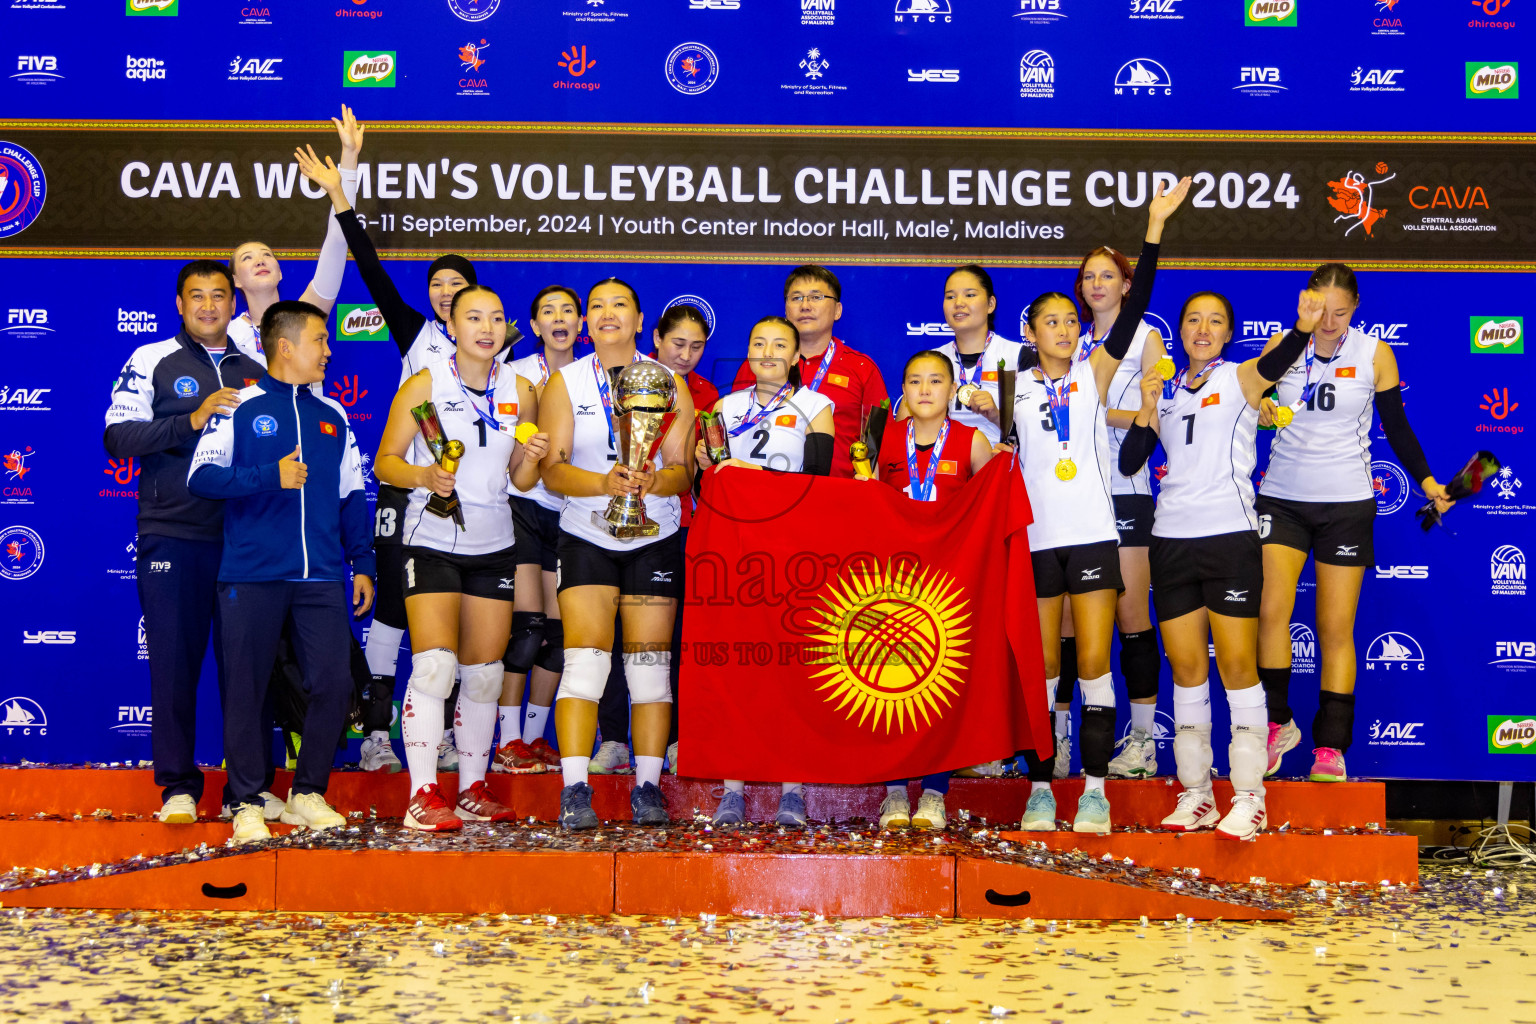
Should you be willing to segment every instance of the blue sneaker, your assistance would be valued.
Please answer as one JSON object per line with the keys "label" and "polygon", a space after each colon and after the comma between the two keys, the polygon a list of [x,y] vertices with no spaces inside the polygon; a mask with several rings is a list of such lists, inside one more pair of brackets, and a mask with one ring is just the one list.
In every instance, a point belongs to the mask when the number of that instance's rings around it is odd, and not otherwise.
{"label": "blue sneaker", "polygon": [[593,790],[588,783],[580,783],[563,788],[561,792],[561,804],[560,823],[563,828],[570,830],[590,829],[598,826],[599,820],[591,806]]}
{"label": "blue sneaker", "polygon": [[744,794],[726,789],[712,818],[712,825],[731,825],[744,823],[745,813]]}
{"label": "blue sneaker", "polygon": [[797,791],[792,791],[781,795],[776,816],[776,823],[783,826],[802,827],[807,824],[806,806],[802,795]]}
{"label": "blue sneaker", "polygon": [[631,795],[631,804],[634,823],[644,825],[665,825],[670,823],[662,793],[655,784],[648,782],[633,789]]}
{"label": "blue sneaker", "polygon": [[1111,831],[1109,802],[1102,789],[1085,789],[1080,801],[1073,827],[1075,833],[1107,834]]}
{"label": "blue sneaker", "polygon": [[1021,831],[1056,831],[1056,803],[1053,793],[1048,789],[1040,789],[1032,792],[1027,803],[1025,812],[1020,824]]}

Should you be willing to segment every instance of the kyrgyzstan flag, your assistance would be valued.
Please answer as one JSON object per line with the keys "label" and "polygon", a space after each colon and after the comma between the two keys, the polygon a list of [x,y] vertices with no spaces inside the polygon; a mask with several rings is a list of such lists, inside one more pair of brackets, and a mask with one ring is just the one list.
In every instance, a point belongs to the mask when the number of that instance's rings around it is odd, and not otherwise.
{"label": "kyrgyzstan flag", "polygon": [[1027,528],[1033,519],[1025,486],[1012,457],[998,457],[951,499],[936,503],[914,501],[882,483],[726,468],[709,473],[688,538],[687,592],[680,683],[680,771],[695,777],[866,784],[965,767],[1033,749],[1048,758],[1052,743]]}

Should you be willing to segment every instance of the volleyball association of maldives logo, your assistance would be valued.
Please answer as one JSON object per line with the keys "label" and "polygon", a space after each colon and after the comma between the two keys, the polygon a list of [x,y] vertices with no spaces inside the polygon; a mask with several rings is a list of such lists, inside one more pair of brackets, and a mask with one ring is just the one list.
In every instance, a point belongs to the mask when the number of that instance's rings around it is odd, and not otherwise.
{"label": "volleyball association of maldives logo", "polygon": [[34,222],[40,214],[46,199],[46,181],[41,165],[29,151],[13,143],[0,141],[0,240],[18,234]]}
{"label": "volleyball association of maldives logo", "polygon": [[933,724],[951,705],[967,663],[971,615],[964,590],[946,573],[912,564],[887,562],[883,568],[864,563],[853,566],[828,583],[818,596],[822,604],[809,634],[808,662],[827,702],[876,733]]}

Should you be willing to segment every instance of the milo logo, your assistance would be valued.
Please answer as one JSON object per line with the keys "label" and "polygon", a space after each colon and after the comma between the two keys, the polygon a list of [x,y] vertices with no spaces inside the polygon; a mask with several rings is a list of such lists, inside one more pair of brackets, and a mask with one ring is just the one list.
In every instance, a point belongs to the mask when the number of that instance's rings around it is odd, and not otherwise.
{"label": "milo logo", "polygon": [[1529,717],[1522,718],[1506,715],[1489,715],[1488,720],[1488,753],[1513,753],[1536,754],[1536,719]]}
{"label": "milo logo", "polygon": [[1478,353],[1523,354],[1523,317],[1504,317],[1474,316],[1470,318],[1471,334],[1471,352]]}
{"label": "milo logo", "polygon": [[1482,62],[1467,62],[1465,66],[1467,75],[1466,98],[1519,98],[1518,64],[1510,63],[1499,65]]}
{"label": "milo logo", "polygon": [[179,0],[126,0],[126,13],[130,15],[165,16],[177,16],[179,12]]}
{"label": "milo logo", "polygon": [[337,308],[337,335],[339,339],[351,341],[388,341],[390,336],[382,315],[376,306],[355,304],[339,304]]}
{"label": "milo logo", "polygon": [[346,51],[344,55],[344,87],[394,87],[396,83],[396,53],[392,51],[373,53],[362,51]]}
{"label": "milo logo", "polygon": [[1294,27],[1298,24],[1297,11],[1297,0],[1248,0],[1245,12],[1245,24],[1249,26]]}

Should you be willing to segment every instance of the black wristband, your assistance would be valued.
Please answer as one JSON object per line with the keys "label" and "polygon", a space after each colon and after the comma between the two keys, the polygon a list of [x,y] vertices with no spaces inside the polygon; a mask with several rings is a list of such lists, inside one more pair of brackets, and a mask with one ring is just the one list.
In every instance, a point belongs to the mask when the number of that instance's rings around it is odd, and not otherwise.
{"label": "black wristband", "polygon": [[1158,440],[1158,435],[1150,425],[1133,424],[1127,431],[1121,443],[1118,462],[1118,467],[1121,474],[1127,477],[1133,476],[1140,471],[1155,450]]}

